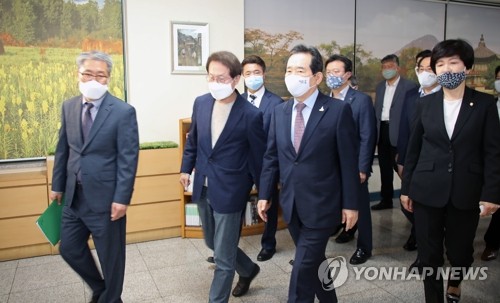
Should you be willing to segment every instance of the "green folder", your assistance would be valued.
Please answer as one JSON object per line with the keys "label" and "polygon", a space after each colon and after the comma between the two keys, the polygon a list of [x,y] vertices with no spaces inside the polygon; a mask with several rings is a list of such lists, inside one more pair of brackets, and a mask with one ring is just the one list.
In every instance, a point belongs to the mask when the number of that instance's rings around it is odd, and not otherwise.
{"label": "green folder", "polygon": [[64,203],[64,198],[63,198],[60,205],[58,205],[57,200],[52,201],[48,208],[44,212],[37,220],[36,223],[44,235],[50,243],[54,246],[59,242],[60,238],[61,221],[62,215],[62,210]]}

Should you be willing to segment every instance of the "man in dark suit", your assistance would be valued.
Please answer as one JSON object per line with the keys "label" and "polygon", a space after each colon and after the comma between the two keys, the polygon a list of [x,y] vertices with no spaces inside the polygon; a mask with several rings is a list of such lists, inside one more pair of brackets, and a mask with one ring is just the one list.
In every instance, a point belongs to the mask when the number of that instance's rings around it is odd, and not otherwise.
{"label": "man in dark suit", "polygon": [[417,84],[400,76],[399,71],[399,59],[394,53],[386,56],[381,60],[382,68],[382,74],[385,80],[379,83],[376,88],[375,111],[377,120],[378,136],[378,141],[377,150],[380,169],[381,185],[381,200],[378,204],[371,206],[372,210],[379,210],[392,208],[394,191],[393,187],[394,171],[397,171],[396,157],[401,113],[405,98],[408,91],[417,89]]}
{"label": "man in dark suit", "polygon": [[232,293],[236,297],[244,295],[248,290],[251,282],[259,272],[260,268],[238,247],[241,227],[241,219],[253,184],[258,184],[260,175],[266,135],[263,129],[262,113],[243,98],[235,89],[240,79],[242,70],[240,62],[234,54],[224,51],[212,53],[206,63],[208,85],[210,92],[197,98],[194,104],[191,125],[183,155],[180,182],[186,188],[189,184],[189,174],[195,169],[193,188],[193,200],[198,204],[206,246],[213,250],[216,267],[209,295],[209,302],[228,302],[235,271],[240,275],[239,280]]}
{"label": "man in dark suit", "polygon": [[335,290],[327,291],[318,277],[318,271],[321,264],[325,259],[325,249],[329,238],[335,228],[345,222],[347,231],[356,223],[359,197],[359,181],[358,158],[359,143],[350,106],[347,102],[337,102],[320,92],[317,87],[322,82],[322,56],[316,48],[299,45],[292,49],[287,65],[285,81],[288,90],[294,98],[283,104],[276,107],[270,125],[267,148],[264,158],[259,194],[258,210],[261,217],[266,221],[266,212],[270,206],[270,198],[279,174],[280,194],[280,204],[296,249],[289,287],[288,302],[312,302],[315,296],[322,302],[337,302]]}
{"label": "man in dark suit", "polygon": [[[139,146],[138,139],[138,130],[135,109],[107,92],[107,86],[112,68],[111,58],[106,54],[96,51],[81,54],[77,59],[79,86],[82,95],[65,101],[62,107],[62,118],[55,158],[53,173],[51,199],[61,200],[63,193],[65,202],[62,218],[60,250],[61,256],[82,278],[92,290],[92,302],[120,302],[124,279],[125,259],[126,210],[132,195],[137,167]],[[91,233],[98,254],[103,276],[101,276],[87,244]]]}
{"label": "man in dark suit", "polygon": [[337,55],[331,55],[325,63],[326,82],[331,91],[330,96],[337,100],[341,100],[350,104],[353,114],[356,130],[356,137],[359,141],[360,150],[359,153],[358,165],[360,184],[359,218],[357,224],[348,231],[344,229],[336,239],[336,243],[345,243],[352,240],[357,229],[359,228],[357,248],[350,260],[350,264],[363,264],[371,256],[372,246],[372,228],[371,223],[370,200],[368,186],[368,180],[371,173],[377,134],[375,113],[372,101],[369,96],[350,87],[349,80],[352,74],[352,61],[345,56]]}
{"label": "man in dark suit", "polygon": [[[281,98],[264,87],[266,67],[265,63],[259,56],[251,55],[242,60],[243,77],[248,91],[241,95],[263,112],[264,126],[264,130],[267,135],[271,119],[273,108],[284,101]],[[272,203],[270,208],[267,213],[268,220],[265,223],[265,228],[261,240],[261,244],[262,248],[257,257],[257,261],[265,261],[271,259],[276,251],[276,240],[275,235],[277,230],[278,220],[278,201],[279,193],[276,187],[272,195],[271,201],[275,201],[277,203]]]}

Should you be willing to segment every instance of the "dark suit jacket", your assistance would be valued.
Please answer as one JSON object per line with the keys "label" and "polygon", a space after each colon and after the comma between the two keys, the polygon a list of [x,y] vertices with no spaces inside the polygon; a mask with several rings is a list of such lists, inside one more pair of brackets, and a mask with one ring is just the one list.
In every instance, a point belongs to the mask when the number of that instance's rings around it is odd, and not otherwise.
{"label": "dark suit jacket", "polygon": [[418,90],[411,90],[407,92],[401,113],[398,139],[397,144],[397,151],[398,155],[397,160],[397,164],[404,165],[404,163],[406,156],[407,147],[413,123],[415,116],[415,111],[416,105],[420,100],[420,94]]}
{"label": "dark suit jacket", "polygon": [[62,123],[59,134],[59,141],[56,149],[52,185],[52,190],[56,192],[64,192],[66,202],[70,207],[74,196],[77,173],[81,169],[81,180],[89,206],[94,212],[109,212],[111,208],[111,202],[117,202],[123,204],[129,204],[132,195],[137,167],[139,146],[137,121],[135,109],[130,105],[107,93],[102,102],[88,137],[87,143],[83,143],[81,128],[82,114],[82,96],[75,97],[64,102],[62,108]]}
{"label": "dark suit jacket", "polygon": [[[401,77],[395,91],[393,99],[391,104],[390,113],[389,133],[391,145],[395,147],[397,146],[401,113],[405,98],[408,91],[414,89],[419,89],[416,83]],[[375,110],[377,121],[378,134],[380,134],[380,126],[383,103],[385,93],[386,85],[386,79],[377,85],[376,90],[375,106]]]}
{"label": "dark suit jacket", "polygon": [[422,204],[433,207],[444,207],[450,200],[457,209],[472,209],[477,210],[479,201],[485,201],[500,204],[500,124],[497,109],[492,96],[470,89],[466,88],[462,103],[454,130],[450,141],[444,124],[443,91],[426,96],[417,105],[414,129],[410,137],[406,159],[401,193]]}
{"label": "dark suit jacket", "polygon": [[[212,208],[218,213],[230,213],[242,211],[246,205],[252,185],[257,184],[260,176],[266,136],[263,129],[263,117],[262,112],[238,94],[223,130],[214,147],[212,149],[211,134],[211,128],[212,112],[215,100],[209,93],[196,98],[193,109],[191,124],[182,159],[181,172],[190,174],[194,168],[196,169],[193,187],[193,201],[199,200],[205,178],[208,177],[208,195]],[[251,157],[256,161],[250,161]]]}
{"label": "dark suit jacket", "polygon": [[[268,132],[272,114],[274,111],[274,107],[278,105],[279,104],[284,102],[284,100],[280,97],[266,89],[262,97],[261,101],[259,105],[259,109],[263,112],[263,118],[264,130],[267,136]],[[242,94],[242,98],[248,99],[248,93],[246,92]]]}
{"label": "dark suit jacket", "polygon": [[276,107],[270,126],[267,148],[264,159],[259,194],[259,199],[269,200],[278,171],[281,185],[280,200],[284,218],[289,224],[295,206],[298,215],[303,224],[310,228],[330,228],[341,223],[341,209],[358,209],[359,178],[358,161],[359,142],[356,135],[354,122],[351,109],[348,103],[335,101],[329,97],[319,93],[306,126],[298,153],[297,154],[291,141],[291,130],[293,103],[293,99]]}
{"label": "dark suit jacket", "polygon": [[360,148],[358,165],[359,171],[365,173],[370,176],[372,169],[372,165],[374,156],[374,152],[377,138],[377,133],[375,113],[372,99],[367,95],[351,88],[349,88],[345,97],[344,101],[350,104],[352,110],[355,123],[357,138],[360,143],[359,149]]}

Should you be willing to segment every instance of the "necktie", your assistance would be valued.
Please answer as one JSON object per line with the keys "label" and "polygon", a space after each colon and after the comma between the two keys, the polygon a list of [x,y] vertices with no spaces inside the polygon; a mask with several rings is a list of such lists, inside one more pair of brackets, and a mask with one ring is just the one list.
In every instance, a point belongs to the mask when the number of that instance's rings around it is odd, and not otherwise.
{"label": "necktie", "polygon": [[302,114],[302,110],[306,107],[304,103],[298,103],[296,106],[296,111],[297,111],[295,119],[294,132],[294,147],[297,153],[299,149],[302,137],[304,132],[305,126],[304,119]]}
{"label": "necktie", "polygon": [[249,94],[251,104],[254,105],[255,105],[255,104],[254,100],[258,97],[255,95],[251,94],[250,96]]}
{"label": "necktie", "polygon": [[85,142],[86,141],[91,128],[93,123],[93,121],[90,109],[94,106],[92,103],[87,102],[83,104],[87,107],[86,108],[83,116],[82,123],[82,133],[84,141]]}

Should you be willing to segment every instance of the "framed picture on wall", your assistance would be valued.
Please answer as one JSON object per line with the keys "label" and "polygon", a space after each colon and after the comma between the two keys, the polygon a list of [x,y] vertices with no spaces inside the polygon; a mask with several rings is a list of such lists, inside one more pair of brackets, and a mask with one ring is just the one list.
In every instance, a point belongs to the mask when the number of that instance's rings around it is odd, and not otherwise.
{"label": "framed picture on wall", "polygon": [[172,21],[171,24],[172,48],[172,73],[183,74],[206,74],[205,65],[209,55],[209,27],[208,23],[202,23],[182,22]]}

